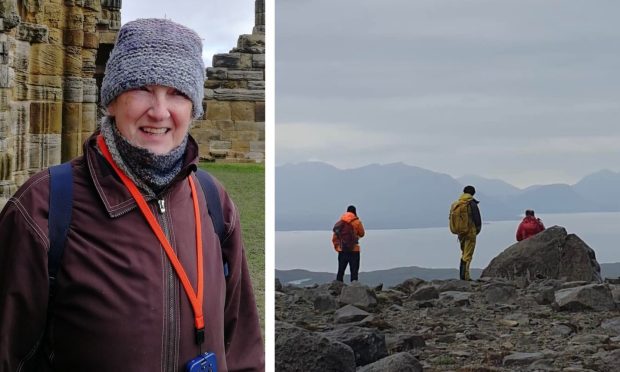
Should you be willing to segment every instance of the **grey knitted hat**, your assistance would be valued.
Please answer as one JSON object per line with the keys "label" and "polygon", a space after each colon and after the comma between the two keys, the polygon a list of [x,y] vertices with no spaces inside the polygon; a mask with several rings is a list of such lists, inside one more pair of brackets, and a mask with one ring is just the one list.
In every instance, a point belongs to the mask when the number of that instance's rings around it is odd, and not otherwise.
{"label": "grey knitted hat", "polygon": [[114,47],[111,52],[106,67],[101,89],[101,103],[105,108],[119,95],[125,91],[148,85],[160,85],[174,87],[186,95],[193,103],[193,119],[197,118],[203,115],[202,101],[204,96],[205,69],[202,59],[202,43],[200,37],[193,30],[169,20],[161,19],[139,19],[128,23],[121,27]]}

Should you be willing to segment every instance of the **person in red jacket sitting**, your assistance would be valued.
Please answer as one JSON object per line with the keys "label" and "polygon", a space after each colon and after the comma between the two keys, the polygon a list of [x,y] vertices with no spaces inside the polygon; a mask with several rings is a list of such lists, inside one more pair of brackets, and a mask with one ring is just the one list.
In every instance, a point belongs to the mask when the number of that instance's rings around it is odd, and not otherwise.
{"label": "person in red jacket sitting", "polygon": [[536,218],[533,210],[526,210],[524,219],[522,221],[519,225],[516,233],[516,237],[517,241],[521,241],[530,237],[544,230],[545,229],[544,225],[540,219]]}

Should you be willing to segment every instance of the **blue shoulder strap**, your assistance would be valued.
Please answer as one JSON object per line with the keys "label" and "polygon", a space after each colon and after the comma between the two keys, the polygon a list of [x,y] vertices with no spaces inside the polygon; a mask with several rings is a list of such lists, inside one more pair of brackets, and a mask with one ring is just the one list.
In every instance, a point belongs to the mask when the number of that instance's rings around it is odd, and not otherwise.
{"label": "blue shoulder strap", "polygon": [[72,168],[70,162],[66,162],[49,168],[50,178],[49,212],[48,219],[48,223],[50,246],[48,253],[48,271],[50,287],[50,297],[54,297],[56,278],[61,263],[69,227],[71,221],[73,192],[72,175]]}
{"label": "blue shoulder strap", "polygon": [[[202,187],[207,203],[208,212],[212,220],[213,226],[221,244],[224,240],[225,229],[223,213],[219,196],[219,192],[211,175],[206,171],[200,169],[195,173]],[[229,272],[228,262],[224,259],[224,276],[228,278]]]}

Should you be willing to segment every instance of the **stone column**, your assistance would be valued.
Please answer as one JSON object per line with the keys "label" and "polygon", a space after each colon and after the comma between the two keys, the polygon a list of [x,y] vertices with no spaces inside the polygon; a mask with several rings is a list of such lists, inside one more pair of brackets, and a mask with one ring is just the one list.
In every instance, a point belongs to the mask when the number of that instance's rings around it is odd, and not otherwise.
{"label": "stone column", "polygon": [[265,33],[265,0],[255,0],[255,25],[253,30],[253,34],[258,33]]}
{"label": "stone column", "polygon": [[81,153],[82,108],[83,87],[82,72],[82,49],[84,38],[84,21],[83,8],[73,4],[66,7],[66,20],[64,32],[64,44],[65,48],[63,81],[64,80],[63,98],[62,127],[62,159],[67,160],[73,158]]}
{"label": "stone column", "polygon": [[[29,176],[49,166],[71,159],[81,153],[83,140],[95,130],[98,97],[95,75],[98,66],[104,66],[120,25],[120,0],[42,0],[32,1],[0,0],[0,209],[6,201]],[[104,53],[98,53],[103,38],[105,49]]]}
{"label": "stone column", "polygon": [[[8,198],[16,190],[16,185],[13,178],[13,174],[15,167],[15,131],[14,124],[11,113],[10,101],[11,97],[11,88],[14,81],[14,70],[9,64],[10,43],[7,35],[0,33],[0,206],[4,204]],[[0,31],[4,26],[4,18],[0,18]]]}

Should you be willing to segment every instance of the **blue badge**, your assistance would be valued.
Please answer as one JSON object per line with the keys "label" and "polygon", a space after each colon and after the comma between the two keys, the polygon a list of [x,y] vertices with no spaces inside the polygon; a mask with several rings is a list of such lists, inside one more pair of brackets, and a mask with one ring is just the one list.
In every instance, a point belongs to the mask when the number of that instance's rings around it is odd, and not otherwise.
{"label": "blue badge", "polygon": [[186,366],[186,372],[217,372],[217,368],[216,357],[214,353],[206,352],[188,362]]}

